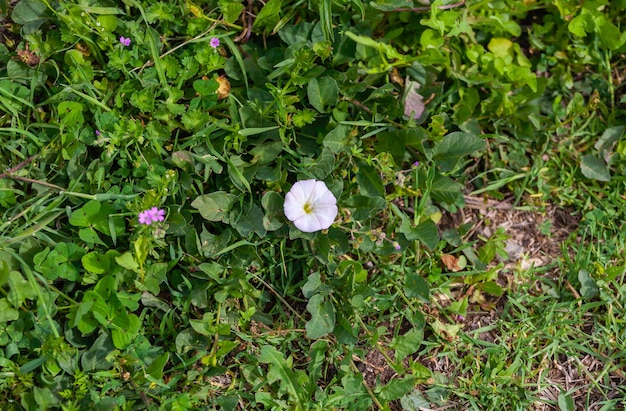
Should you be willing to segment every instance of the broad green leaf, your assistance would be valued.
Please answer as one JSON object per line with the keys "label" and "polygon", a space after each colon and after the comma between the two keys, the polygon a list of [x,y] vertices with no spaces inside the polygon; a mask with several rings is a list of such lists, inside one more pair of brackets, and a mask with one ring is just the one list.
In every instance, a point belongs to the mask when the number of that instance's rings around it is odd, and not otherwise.
{"label": "broad green leaf", "polygon": [[245,238],[249,237],[253,233],[257,234],[262,239],[267,233],[263,223],[264,215],[260,207],[259,207],[253,203],[247,207],[247,209],[237,217],[236,221],[231,221],[231,226],[237,230],[241,237]]}
{"label": "broad green leaf", "polygon": [[317,110],[322,113],[327,111],[327,107],[331,107],[336,105],[338,100],[338,86],[336,80],[330,77],[322,77],[320,78],[313,78],[309,81],[307,91],[310,104]]}
{"label": "broad green leaf", "polygon": [[139,269],[139,265],[138,264],[135,260],[131,252],[127,252],[115,258],[116,263],[120,266],[127,269],[135,272]]}
{"label": "broad green leaf", "polygon": [[245,7],[244,4],[238,2],[234,2],[230,0],[218,0],[219,9],[223,14],[225,20],[230,23],[234,23],[240,16]]}
{"label": "broad green leaf", "polygon": [[409,375],[401,379],[392,379],[384,386],[376,390],[381,398],[385,401],[391,401],[396,400],[401,398],[411,391],[414,387],[415,383],[415,378],[413,375]]}
{"label": "broad green leaf", "polygon": [[72,226],[84,227],[88,227],[93,223],[94,219],[100,210],[101,204],[99,201],[92,200],[83,205],[80,209],[73,211],[70,217],[69,222]]}
{"label": "broad green leaf", "polygon": [[400,403],[404,411],[405,410],[413,410],[430,409],[430,402],[423,397],[419,389],[415,389],[400,399]]}
{"label": "broad green leaf", "polygon": [[96,244],[107,246],[100,238],[97,232],[91,227],[87,227],[79,229],[79,238],[85,242],[88,246],[92,246]]}
{"label": "broad green leaf", "polygon": [[412,298],[417,298],[424,302],[430,302],[430,289],[428,283],[419,273],[414,270],[405,270],[405,293],[407,297]]}
{"label": "broad green leaf", "polygon": [[[110,8],[109,14],[102,14],[97,17],[97,22],[101,24],[99,25],[106,30],[112,32],[117,28],[118,24],[118,20],[115,16],[110,14],[117,14],[122,12],[118,9],[114,8]],[[89,7],[91,13],[98,13],[91,7]]]}
{"label": "broad green leaf", "polygon": [[581,13],[577,16],[570,20],[568,24],[568,30],[572,33],[579,37],[585,37],[589,33],[593,32],[595,28],[595,23],[592,16],[588,10],[583,9]]}
{"label": "broad green leaf", "polygon": [[354,219],[361,222],[376,215],[380,211],[386,209],[386,201],[381,197],[373,197],[361,195],[353,195],[346,201],[346,205],[350,208]]}
{"label": "broad green leaf", "polygon": [[76,102],[70,101],[62,101],[58,106],[58,111],[60,119],[66,126],[76,127],[80,127],[84,122],[83,112],[83,108],[82,104]]}
{"label": "broad green leaf", "polygon": [[15,5],[11,14],[11,18],[14,22],[23,26],[23,34],[29,34],[33,33],[49,18],[51,13],[45,3],[39,0],[21,0]]}
{"label": "broad green leaf", "polygon": [[615,144],[624,136],[625,126],[617,126],[606,129],[600,138],[594,146],[598,151],[603,158],[608,162],[608,158],[612,151]]}
{"label": "broad green leaf", "polygon": [[18,308],[24,303],[26,299],[33,300],[37,298],[37,291],[33,287],[31,283],[25,279],[21,273],[17,271],[10,271],[8,281],[9,289],[7,297],[8,301],[16,308]]}
{"label": "broad green leaf", "polygon": [[111,367],[112,363],[106,357],[115,349],[108,334],[102,332],[98,337],[94,343],[83,354],[81,358],[81,367],[84,372],[90,372],[100,370],[105,370]]}
{"label": "broad green leaf", "polygon": [[623,34],[618,27],[612,24],[605,16],[601,15],[594,18],[595,22],[595,30],[603,44],[612,51],[622,46],[626,41],[626,35]]}
{"label": "broad green leaf", "polygon": [[228,214],[232,206],[237,199],[237,196],[222,191],[218,191],[209,194],[205,194],[197,197],[191,204],[193,208],[197,209],[204,218],[210,221],[221,221],[227,223],[229,222]]}
{"label": "broad green leaf", "polygon": [[422,343],[424,335],[423,330],[414,328],[412,328],[403,335],[397,337],[393,340],[391,345],[395,352],[395,361],[399,362],[405,359],[409,355],[414,354],[420,347]]}
{"label": "broad green leaf", "polygon": [[323,146],[327,148],[332,153],[336,154],[342,151],[346,148],[345,140],[351,130],[347,126],[340,124],[335,128],[328,133],[324,138],[323,142]]}
{"label": "broad green leaf", "polygon": [[268,231],[272,231],[276,230],[284,225],[283,220],[283,203],[284,201],[281,195],[274,191],[268,191],[262,196],[261,203],[265,211],[265,215],[263,217],[263,227]]}
{"label": "broad green leaf", "polygon": [[454,206],[460,208],[464,207],[463,187],[453,179],[445,176],[437,175],[433,181],[430,193],[432,199],[445,205]]}
{"label": "broad green leaf", "polygon": [[370,6],[384,12],[389,12],[397,10],[395,9],[411,8],[415,7],[413,0],[379,0],[375,1],[368,2]]}
{"label": "broad green leaf", "polygon": [[344,32],[344,34],[351,39],[357,43],[365,46],[373,48],[385,54],[387,58],[392,59],[406,60],[406,57],[399,53],[396,49],[389,45],[375,40],[367,36],[358,35],[349,31]]}
{"label": "broad green leaf", "polygon": [[111,336],[115,347],[121,350],[127,348],[132,343],[139,333],[142,325],[141,319],[137,316],[133,314],[121,313],[114,317],[112,321],[117,327],[111,331]]}
{"label": "broad green leaf", "polygon": [[293,401],[297,403],[297,409],[303,409],[303,385],[307,379],[306,375],[301,371],[293,371],[293,365],[291,359],[286,360],[283,355],[273,346],[264,345],[261,348],[258,360],[260,363],[269,364],[267,376],[269,383],[280,381],[280,389],[286,391]]}
{"label": "broad green leaf", "polygon": [[513,42],[511,40],[504,38],[499,38],[493,37],[488,44],[488,49],[496,56],[504,59],[508,58],[512,59],[514,56]]}
{"label": "broad green leaf", "polygon": [[504,292],[504,291],[500,285],[494,281],[487,281],[487,282],[476,284],[476,288],[488,294],[495,296],[501,296]]}
{"label": "broad green leaf", "polygon": [[563,392],[560,392],[558,396],[558,403],[560,411],[573,411],[577,408],[575,408],[575,403],[571,396],[570,395]]}
{"label": "broad green leaf", "polygon": [[404,215],[400,227],[400,232],[410,241],[417,239],[419,240],[431,250],[437,246],[440,238],[436,224],[430,219],[423,221],[415,227],[412,227],[409,219]]}
{"label": "broad green leaf", "polygon": [[584,176],[588,178],[604,182],[610,181],[610,172],[605,162],[604,162],[595,156],[590,154],[583,156],[581,160],[581,171]]}
{"label": "broad green leaf", "polygon": [[454,169],[459,160],[465,156],[486,148],[486,144],[484,140],[470,133],[462,132],[454,132],[445,136],[435,147],[432,153],[432,158],[443,172],[448,172]]}
{"label": "broad green leaf", "polygon": [[282,0],[270,0],[266,2],[256,16],[254,20],[253,27],[255,29],[264,28],[268,28],[273,29],[279,18],[282,6]]}
{"label": "broad green leaf", "polygon": [[193,88],[199,95],[204,96],[213,95],[219,87],[219,83],[215,80],[211,79],[203,80],[205,79],[201,79],[193,82]]}
{"label": "broad green leaf", "polygon": [[43,410],[51,408],[59,404],[59,399],[54,395],[50,389],[46,387],[42,388],[37,386],[33,386],[33,395],[36,402],[39,407]]}
{"label": "broad green leaf", "polygon": [[89,252],[82,257],[81,260],[83,267],[88,271],[97,274],[102,274],[109,271],[110,265],[109,257],[107,255],[103,255],[97,252]]}
{"label": "broad green leaf", "polygon": [[581,269],[578,273],[578,279],[581,285],[580,290],[580,295],[586,299],[591,299],[597,295],[599,291],[597,286],[594,280],[590,275],[590,274],[587,270]]}
{"label": "broad green leaf", "polygon": [[306,323],[305,327],[307,331],[307,338],[314,339],[320,338],[332,332],[335,326],[335,310],[331,302],[325,299],[322,294],[314,294],[309,300],[307,304],[307,310],[312,316],[310,320]]}
{"label": "broad green leaf", "polygon": [[0,324],[19,319],[19,313],[9,302],[5,297],[0,300]]}
{"label": "broad green leaf", "polygon": [[169,352],[165,352],[157,357],[157,358],[153,360],[149,367],[146,369],[146,373],[152,377],[157,380],[161,380],[163,376],[163,370],[165,365],[169,359]]}
{"label": "broad green leaf", "polygon": [[358,161],[359,170],[356,174],[356,178],[359,190],[363,195],[384,197],[385,193],[381,178],[376,168],[365,163],[366,162]]}

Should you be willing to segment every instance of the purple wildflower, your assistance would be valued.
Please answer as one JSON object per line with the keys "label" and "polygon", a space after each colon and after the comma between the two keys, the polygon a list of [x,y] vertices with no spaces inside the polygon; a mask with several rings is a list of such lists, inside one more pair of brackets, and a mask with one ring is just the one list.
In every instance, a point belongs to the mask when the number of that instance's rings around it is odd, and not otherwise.
{"label": "purple wildflower", "polygon": [[160,222],[164,221],[165,217],[165,210],[156,208],[157,207],[153,207],[140,213],[139,212],[138,220],[140,224],[149,225],[154,222]]}
{"label": "purple wildflower", "polygon": [[101,132],[100,131],[96,129],[95,132],[96,136],[101,136]]}
{"label": "purple wildflower", "polygon": [[413,164],[413,167],[417,167],[419,165],[419,161],[415,161]]}
{"label": "purple wildflower", "polygon": [[120,36],[119,41],[121,45],[126,47],[130,46],[131,42],[131,40],[130,38],[126,38],[122,36]]}
{"label": "purple wildflower", "polygon": [[210,46],[215,49],[220,46],[220,41],[217,37],[213,37],[210,41]]}
{"label": "purple wildflower", "polygon": [[394,248],[399,251],[400,249],[401,251],[401,247],[399,243],[397,242],[393,242]]}

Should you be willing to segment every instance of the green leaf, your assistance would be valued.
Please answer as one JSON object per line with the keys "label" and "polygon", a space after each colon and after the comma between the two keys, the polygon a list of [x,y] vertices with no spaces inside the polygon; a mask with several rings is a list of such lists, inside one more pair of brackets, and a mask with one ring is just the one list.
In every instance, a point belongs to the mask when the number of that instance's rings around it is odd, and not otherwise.
{"label": "green leaf", "polygon": [[0,324],[5,323],[9,321],[16,321],[19,317],[19,312],[15,309],[13,307],[5,297],[0,300]]}
{"label": "green leaf", "polygon": [[70,216],[69,223],[74,226],[83,227],[87,227],[91,225],[95,217],[100,210],[101,204],[99,201],[91,200],[79,209],[74,211]]}
{"label": "green leaf", "polygon": [[152,377],[157,380],[161,380],[163,377],[163,370],[166,364],[169,359],[169,352],[165,352],[157,357],[157,358],[153,360],[149,367],[146,369],[146,373]]}
{"label": "green leaf", "polygon": [[419,240],[431,250],[435,248],[439,241],[439,233],[436,224],[430,219],[423,221],[415,227],[412,227],[408,217],[403,216],[399,231],[410,241],[417,239]]}
{"label": "green leaf", "polygon": [[423,397],[419,389],[415,389],[410,393],[407,394],[399,400],[403,410],[413,410],[430,409],[430,402]]}
{"label": "green leaf", "polygon": [[20,0],[15,6],[11,14],[11,18],[14,22],[23,26],[22,30],[23,34],[30,34],[36,31],[50,16],[50,12],[45,3],[39,0]]}
{"label": "green leaf", "polygon": [[212,95],[216,92],[219,87],[219,83],[215,80],[211,79],[203,80],[205,79],[201,79],[193,82],[193,88],[199,95],[204,96]]}
{"label": "green leaf", "polygon": [[352,216],[355,220],[363,222],[365,220],[376,215],[377,212],[386,209],[387,202],[381,197],[373,197],[361,195],[353,195],[346,201],[346,205],[351,208]]}
{"label": "green leaf", "polygon": [[211,193],[199,196],[194,200],[192,201],[191,206],[199,211],[202,217],[210,221],[221,221],[227,223],[229,222],[228,214],[234,203],[237,199],[237,196],[221,191]]}
{"label": "green leaf", "polygon": [[110,263],[109,259],[107,255],[103,255],[97,252],[89,252],[82,257],[81,260],[83,267],[88,271],[97,274],[102,274],[108,271],[110,267]]}
{"label": "green leaf", "polygon": [[403,335],[396,337],[393,341],[391,345],[395,352],[395,361],[399,362],[405,359],[409,355],[414,354],[420,347],[422,343],[424,335],[423,330],[414,328],[412,328]]}
{"label": "green leaf", "polygon": [[153,89],[149,88],[143,88],[143,89],[136,91],[131,95],[130,102],[131,105],[137,108],[142,112],[146,113],[150,112],[154,110],[155,96]]}
{"label": "green leaf", "polygon": [[235,1],[229,0],[218,0],[219,7],[223,14],[225,20],[230,23],[234,23],[240,16],[245,7],[244,4]]}
{"label": "green leaf", "polygon": [[46,387],[42,388],[35,386],[33,391],[33,395],[36,402],[39,407],[43,410],[48,409],[55,406],[59,404],[59,399],[54,395],[50,389]]}
{"label": "green leaf", "polygon": [[415,381],[415,376],[409,375],[402,379],[393,379],[388,382],[385,386],[376,390],[382,400],[387,401],[391,401],[396,400],[401,398],[411,391],[414,387]]}
{"label": "green leaf", "polygon": [[394,11],[394,10],[402,8],[411,8],[415,7],[413,0],[378,0],[369,2],[369,5],[376,9],[386,12]]}
{"label": "green leaf", "polygon": [[417,272],[413,270],[405,270],[405,293],[407,297],[412,298],[418,298],[424,302],[430,302],[430,290],[428,282]]}
{"label": "green leaf", "polygon": [[80,127],[84,122],[83,111],[83,107],[80,103],[69,101],[64,101],[59,104],[58,108],[59,118],[66,126],[71,127]]}
{"label": "green leaf", "polygon": [[252,203],[245,212],[237,217],[236,221],[231,221],[231,226],[236,229],[243,239],[251,235],[249,234],[256,233],[261,238],[265,237],[267,232],[263,224],[264,215],[260,207]]}
{"label": "green leaf", "polygon": [[335,128],[328,133],[324,138],[323,142],[323,146],[327,148],[331,153],[336,154],[344,150],[346,147],[345,141],[351,129],[347,126],[340,124]]}
{"label": "green leaf", "polygon": [[368,196],[375,196],[384,197],[385,193],[383,184],[378,172],[375,168],[362,161],[358,161],[359,170],[356,174],[356,179],[361,193]]}
{"label": "green leaf", "polygon": [[322,294],[314,294],[309,300],[307,304],[307,311],[311,314],[312,318],[306,323],[305,327],[307,331],[307,338],[314,339],[320,338],[332,332],[335,326],[335,310],[331,302],[326,300]]}
{"label": "green leaf", "polygon": [[610,173],[606,163],[601,160],[593,155],[589,154],[583,156],[581,160],[581,171],[584,176],[588,178],[604,182],[610,181]]}
{"label": "green leaf", "polygon": [[580,289],[580,293],[583,298],[587,299],[591,299],[597,295],[599,291],[595,281],[593,279],[590,274],[587,270],[581,269],[578,274],[578,279],[581,285]]}
{"label": "green leaf", "polygon": [[97,244],[107,246],[100,238],[98,234],[94,229],[89,227],[79,229],[79,238],[90,246]]}
{"label": "green leaf", "polygon": [[574,401],[571,396],[563,392],[560,392],[558,396],[558,406],[559,404],[560,411],[574,411],[575,409],[575,405]]}
{"label": "green leaf", "polygon": [[495,296],[501,296],[504,292],[504,291],[500,285],[494,281],[487,281],[487,282],[476,284],[476,288],[488,294]]}
{"label": "green leaf", "polygon": [[112,364],[111,360],[107,360],[107,356],[115,349],[107,333],[102,333],[91,346],[88,350],[84,352],[81,358],[81,367],[84,372],[88,372],[100,370],[105,370],[110,368]]}
{"label": "green leaf", "polygon": [[7,297],[8,301],[16,308],[18,308],[24,303],[26,299],[33,300],[37,299],[37,291],[33,287],[31,283],[25,279],[21,273],[17,271],[10,271],[8,280],[9,290]]}
{"label": "green leaf", "polygon": [[113,318],[112,323],[117,326],[111,331],[111,336],[115,347],[121,350],[127,348],[136,338],[142,325],[141,319],[137,316],[133,314],[127,314],[122,312]]}
{"label": "green leaf", "polygon": [[445,205],[461,208],[465,205],[463,196],[462,185],[451,178],[445,176],[437,175],[433,181],[430,193],[432,199]]}
{"label": "green leaf", "polygon": [[269,0],[261,9],[261,11],[257,14],[253,24],[253,29],[266,28],[273,29],[279,18],[282,5],[282,0]]}
{"label": "green leaf", "polygon": [[444,173],[453,170],[459,160],[465,156],[486,148],[486,144],[484,140],[470,133],[462,132],[454,132],[445,136],[435,147],[432,154],[432,158]]}
{"label": "green leaf", "polygon": [[115,258],[116,263],[120,266],[129,270],[136,272],[138,271],[139,267],[138,263],[135,260],[131,252],[127,252]]}
{"label": "green leaf", "polygon": [[273,346],[264,345],[261,348],[258,360],[261,363],[269,364],[267,377],[269,382],[272,383],[280,381],[280,391],[286,391],[289,395],[298,405],[295,409],[304,409],[302,397],[303,393],[303,384],[307,379],[306,375],[301,371],[292,371],[293,365],[291,359],[286,360],[280,352]]}
{"label": "green leaf", "polygon": [[322,77],[320,78],[313,78],[309,81],[307,91],[310,104],[317,110],[322,113],[327,111],[327,107],[331,107],[336,105],[338,100],[338,86],[336,80],[330,77]]}
{"label": "green leaf", "polygon": [[606,154],[610,154],[612,150],[614,145],[624,136],[625,126],[614,126],[606,129],[600,138],[594,146],[602,156],[606,158]]}

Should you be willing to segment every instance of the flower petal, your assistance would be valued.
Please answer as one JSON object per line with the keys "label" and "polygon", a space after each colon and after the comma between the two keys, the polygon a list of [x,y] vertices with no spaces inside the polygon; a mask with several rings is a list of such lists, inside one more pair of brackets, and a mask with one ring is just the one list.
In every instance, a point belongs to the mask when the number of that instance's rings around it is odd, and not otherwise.
{"label": "flower petal", "polygon": [[295,226],[300,230],[304,232],[313,232],[318,231],[322,229],[320,223],[314,214],[306,214],[300,218],[293,221]]}
{"label": "flower petal", "polygon": [[336,205],[337,201],[333,194],[328,189],[324,182],[312,179],[296,182],[285,196],[284,209],[285,216],[300,230],[306,232],[313,232],[325,229],[331,226],[337,216],[338,210]]}

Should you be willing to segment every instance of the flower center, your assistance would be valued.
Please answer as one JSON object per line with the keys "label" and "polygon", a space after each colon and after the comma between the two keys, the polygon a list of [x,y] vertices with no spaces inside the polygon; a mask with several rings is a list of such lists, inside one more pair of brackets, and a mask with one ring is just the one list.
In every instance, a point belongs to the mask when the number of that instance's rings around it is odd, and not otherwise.
{"label": "flower center", "polygon": [[306,214],[310,214],[312,213],[314,209],[313,205],[308,202],[304,204],[303,209]]}

